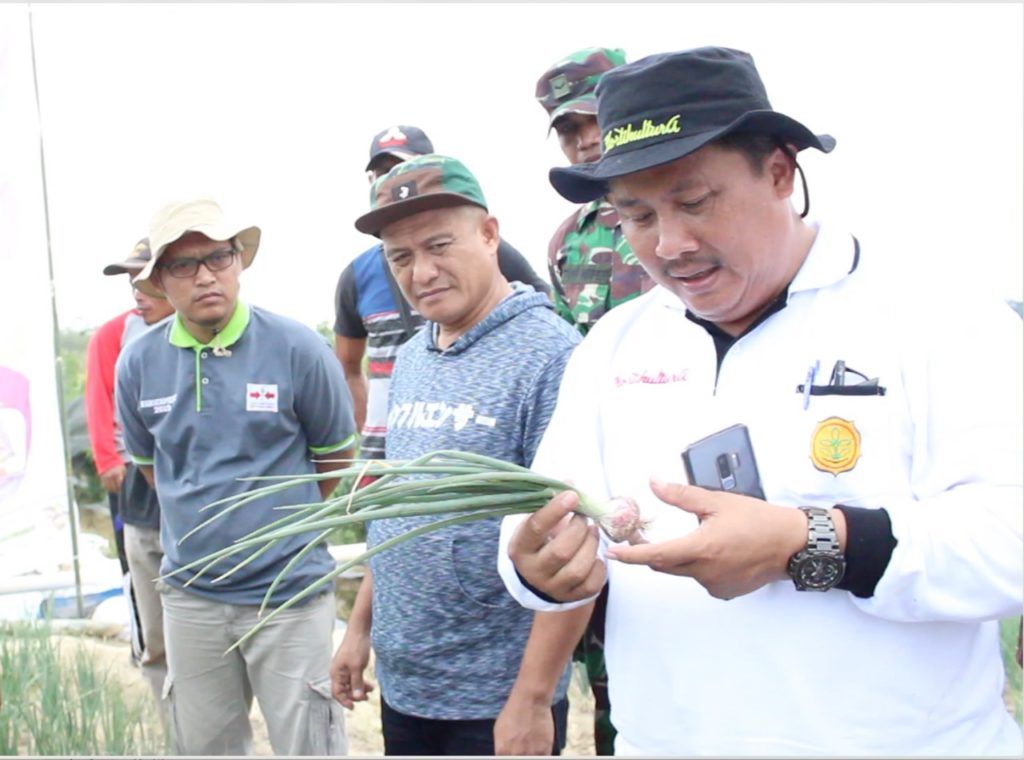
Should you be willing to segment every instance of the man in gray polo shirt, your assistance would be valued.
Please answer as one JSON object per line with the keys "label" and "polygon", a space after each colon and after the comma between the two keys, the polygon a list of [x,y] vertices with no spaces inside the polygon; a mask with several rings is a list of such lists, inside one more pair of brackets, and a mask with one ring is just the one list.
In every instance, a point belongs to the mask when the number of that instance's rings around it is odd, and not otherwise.
{"label": "man in gray polo shirt", "polygon": [[[150,222],[151,260],[133,281],[141,291],[163,294],[178,311],[166,327],[145,333],[125,349],[118,363],[116,396],[128,451],[154,485],[162,505],[161,542],[166,553],[160,570],[166,575],[278,518],[277,506],[321,500],[331,493],[336,480],[303,485],[251,503],[185,537],[213,513],[199,511],[207,504],[248,491],[259,483],[239,478],[330,471],[338,466],[320,459],[350,458],[356,435],[350,399],[340,368],[330,350],[313,330],[292,320],[243,303],[238,298],[240,272],[251,264],[260,242],[260,228],[230,224],[215,201],[205,199],[167,205]],[[312,538],[298,536],[277,544],[223,580],[214,580],[238,561],[226,561],[200,577],[186,570],[162,582],[168,675],[164,691],[169,703],[175,752],[188,755],[249,754],[251,747],[250,704],[255,694],[266,721],[273,752],[279,755],[331,755],[345,752],[343,712],[330,696],[328,671],[335,616],[333,595],[326,593],[283,614],[237,650],[224,652],[257,623],[257,608],[278,573]],[[271,604],[280,603],[334,566],[323,544],[305,556],[277,588]]]}

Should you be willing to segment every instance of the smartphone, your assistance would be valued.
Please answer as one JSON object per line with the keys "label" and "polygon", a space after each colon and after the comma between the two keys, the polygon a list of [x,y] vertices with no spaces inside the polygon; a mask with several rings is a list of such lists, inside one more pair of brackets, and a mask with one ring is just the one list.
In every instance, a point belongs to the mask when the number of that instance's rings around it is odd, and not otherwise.
{"label": "smartphone", "polygon": [[724,429],[697,441],[684,450],[682,457],[688,478],[691,484],[710,489],[729,491],[765,499],[747,427],[741,423]]}

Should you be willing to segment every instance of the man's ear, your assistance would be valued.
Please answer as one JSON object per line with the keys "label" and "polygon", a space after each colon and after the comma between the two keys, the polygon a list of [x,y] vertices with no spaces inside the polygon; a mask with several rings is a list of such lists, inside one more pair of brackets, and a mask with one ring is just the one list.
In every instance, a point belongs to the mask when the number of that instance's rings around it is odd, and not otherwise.
{"label": "man's ear", "polygon": [[160,268],[154,268],[149,279],[156,289],[163,293],[167,292],[164,289],[162,282],[162,274]]}
{"label": "man's ear", "polygon": [[795,187],[796,167],[796,150],[794,145],[785,145],[777,148],[768,155],[766,168],[772,179],[777,195],[781,198],[788,198],[792,196]]}
{"label": "man's ear", "polygon": [[481,232],[484,240],[496,250],[500,242],[499,225],[497,218],[491,215],[487,215],[483,222]]}

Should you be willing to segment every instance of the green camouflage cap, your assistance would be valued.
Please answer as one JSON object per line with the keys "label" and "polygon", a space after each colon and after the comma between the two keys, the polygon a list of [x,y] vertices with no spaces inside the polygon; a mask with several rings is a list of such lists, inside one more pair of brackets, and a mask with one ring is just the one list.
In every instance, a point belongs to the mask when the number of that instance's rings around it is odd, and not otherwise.
{"label": "green camouflage cap", "polygon": [[397,165],[373,183],[370,192],[371,211],[355,220],[356,230],[379,237],[382,228],[405,217],[428,210],[472,204],[487,210],[487,203],[477,180],[462,163],[455,159],[435,154],[413,157]]}
{"label": "green camouflage cap", "polygon": [[621,49],[592,47],[571,54],[552,65],[537,82],[536,98],[549,114],[549,129],[559,117],[567,113],[580,113],[596,115],[597,111],[595,88],[602,75],[607,71],[625,63],[625,52]]}

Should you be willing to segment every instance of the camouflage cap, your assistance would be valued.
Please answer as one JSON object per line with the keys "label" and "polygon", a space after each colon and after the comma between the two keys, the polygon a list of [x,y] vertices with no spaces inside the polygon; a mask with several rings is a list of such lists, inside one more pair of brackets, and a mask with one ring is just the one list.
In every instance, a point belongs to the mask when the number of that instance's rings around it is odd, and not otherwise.
{"label": "camouflage cap", "polygon": [[553,64],[538,80],[536,88],[536,98],[549,114],[549,130],[559,117],[567,113],[580,113],[596,115],[597,111],[595,88],[602,75],[607,71],[625,63],[625,52],[621,49],[593,47],[575,52]]}
{"label": "camouflage cap", "polygon": [[373,183],[370,192],[371,210],[354,221],[356,229],[364,233],[379,236],[382,228],[405,217],[424,211],[471,204],[487,210],[487,203],[477,180],[462,163],[455,159],[435,154],[412,158],[396,166]]}

